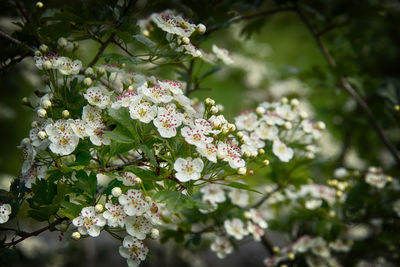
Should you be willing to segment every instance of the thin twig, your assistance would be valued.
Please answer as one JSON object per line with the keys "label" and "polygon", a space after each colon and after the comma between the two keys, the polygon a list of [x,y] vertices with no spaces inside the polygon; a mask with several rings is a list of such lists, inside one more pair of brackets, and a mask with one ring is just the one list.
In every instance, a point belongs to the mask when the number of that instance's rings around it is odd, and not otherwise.
{"label": "thin twig", "polygon": [[60,218],[55,221],[47,226],[33,232],[27,233],[21,237],[21,238],[11,242],[7,243],[4,244],[5,247],[15,246],[17,244],[30,237],[35,236],[36,236],[49,229],[69,219],[65,217],[64,218]]}
{"label": "thin twig", "polygon": [[17,0],[15,1],[18,9],[21,13],[22,15],[25,19],[27,23],[30,23],[30,19],[28,15],[21,5],[19,0]]}
{"label": "thin twig", "polygon": [[32,53],[33,54],[35,53],[35,49],[34,49],[26,44],[14,38],[2,31],[0,31],[0,37],[3,37],[1,38],[6,39],[11,42],[18,45],[23,45],[29,49]]}
{"label": "thin twig", "polygon": [[[367,118],[375,131],[378,135],[382,142],[392,155],[398,164],[400,164],[400,157],[396,149],[387,137],[382,129],[379,125],[367,103],[365,101],[350,84],[344,76],[339,77],[340,82],[340,86],[351,95],[364,112]],[[300,8],[301,7],[296,6],[296,11],[299,16],[311,33],[319,47],[322,53],[328,62],[331,68],[335,68],[336,64],[335,61],[322,41],[320,37],[311,24]]]}
{"label": "thin twig", "polygon": [[282,188],[279,186],[264,196],[260,199],[253,205],[249,208],[253,208],[255,209],[262,205],[265,201],[270,198],[272,194],[280,190]]}

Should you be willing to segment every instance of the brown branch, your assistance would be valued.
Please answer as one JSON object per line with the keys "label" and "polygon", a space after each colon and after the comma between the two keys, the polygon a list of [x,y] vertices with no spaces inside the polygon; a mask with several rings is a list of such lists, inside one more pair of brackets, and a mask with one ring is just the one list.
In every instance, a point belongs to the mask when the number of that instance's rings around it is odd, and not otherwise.
{"label": "brown branch", "polygon": [[11,242],[7,243],[4,244],[5,247],[9,247],[14,246],[17,244],[30,237],[39,235],[40,234],[45,231],[46,231],[55,226],[69,219],[65,217],[64,218],[60,218],[55,221],[47,226],[33,232],[23,234],[21,238]]}
{"label": "brown branch", "polygon": [[15,44],[19,45],[23,45],[29,49],[32,53],[33,54],[35,53],[35,49],[34,49],[26,44],[14,38],[2,31],[0,31],[0,37],[2,37],[2,38],[7,40]]}
{"label": "brown branch", "polygon": [[[387,137],[382,129],[379,125],[367,103],[365,101],[350,84],[344,76],[339,77],[340,86],[349,93],[354,99],[364,112],[367,118],[375,131],[378,135],[384,145],[389,151],[398,164],[400,164],[400,157],[396,149]],[[296,11],[300,18],[304,23],[314,38],[321,51],[325,58],[328,62],[331,68],[335,68],[336,66],[335,60],[333,58],[330,54],[327,48],[322,41],[320,37],[316,31],[302,11],[299,6],[296,5]]]}
{"label": "brown branch", "polygon": [[272,194],[280,190],[281,188],[281,186],[278,186],[278,187],[269,193],[264,196],[260,199],[253,205],[250,207],[248,208],[253,208],[255,209],[262,205],[265,201],[270,198]]}

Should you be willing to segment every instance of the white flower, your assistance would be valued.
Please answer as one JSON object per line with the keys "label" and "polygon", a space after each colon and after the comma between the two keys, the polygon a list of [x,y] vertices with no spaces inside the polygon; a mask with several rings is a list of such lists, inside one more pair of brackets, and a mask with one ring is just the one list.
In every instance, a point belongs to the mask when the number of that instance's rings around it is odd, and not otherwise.
{"label": "white flower", "polygon": [[0,224],[6,223],[9,219],[9,215],[11,214],[11,205],[9,204],[4,203],[0,203]]}
{"label": "white flower", "polygon": [[160,207],[158,203],[151,201],[149,204],[150,209],[146,212],[145,216],[147,216],[151,221],[151,223],[155,225],[160,224],[162,223],[160,213]]}
{"label": "white flower", "polygon": [[231,168],[235,169],[240,168],[245,166],[245,162],[241,157],[240,153],[240,149],[231,141],[229,141],[225,143],[223,142],[219,142],[218,145],[218,152],[217,150],[218,155],[223,156],[223,160],[228,162]]}
{"label": "white flower", "polygon": [[336,178],[343,178],[347,176],[348,174],[347,169],[343,167],[340,167],[336,169],[335,168],[333,176]]}
{"label": "white flower", "polygon": [[233,249],[233,247],[229,240],[223,237],[218,237],[220,236],[216,237],[211,245],[211,250],[217,253],[217,257],[221,259],[225,258],[228,254],[232,253]]}
{"label": "white flower", "polygon": [[289,162],[292,158],[294,153],[292,149],[289,147],[288,147],[282,142],[278,139],[275,139],[273,143],[273,153],[283,162]]}
{"label": "white flower", "polygon": [[133,103],[140,101],[142,97],[141,95],[138,95],[137,91],[125,90],[122,94],[117,97],[116,101],[111,104],[111,108],[115,109],[119,109],[121,107],[129,107],[133,101]]}
{"label": "white flower", "polygon": [[365,177],[365,181],[369,184],[379,189],[381,189],[386,186],[387,180],[386,178],[387,176],[378,171],[375,171],[375,168],[370,168],[366,174]]}
{"label": "white flower", "polygon": [[225,63],[227,65],[233,64],[234,62],[230,55],[229,51],[223,48],[220,48],[214,44],[212,47],[212,51],[214,52],[218,59],[219,59]]}
{"label": "white flower", "polygon": [[77,136],[82,139],[88,136],[87,132],[86,131],[86,125],[84,121],[79,119],[77,119],[73,121],[72,120],[70,125],[72,129]]}
{"label": "white flower", "polygon": [[276,107],[275,111],[278,116],[286,120],[291,121],[295,119],[296,118],[296,114],[292,109],[292,107],[288,104],[283,104],[285,105],[280,105],[277,107]]}
{"label": "white flower", "polygon": [[78,74],[80,70],[82,67],[82,63],[80,60],[76,60],[72,61],[70,58],[64,57],[59,58],[59,60],[60,62],[58,66],[58,70],[59,70],[61,74],[65,75]]}
{"label": "white flower", "polygon": [[166,10],[160,13],[155,13],[150,16],[150,18],[159,28],[168,33],[174,34],[179,36],[182,37],[190,37],[192,33],[196,30],[196,25],[190,23],[180,16],[175,16],[170,10]]}
{"label": "white flower", "polygon": [[101,109],[97,107],[88,105],[87,105],[83,107],[82,115],[82,119],[85,125],[93,127],[98,125],[102,122],[101,115]]}
{"label": "white flower", "polygon": [[111,227],[118,227],[118,226],[122,228],[125,224],[125,219],[127,216],[124,211],[122,205],[114,204],[110,203],[106,203],[105,205],[106,211],[102,214],[105,219],[107,219],[107,224]]}
{"label": "white flower", "polygon": [[252,222],[256,224],[263,229],[265,229],[269,226],[268,225],[264,216],[257,210],[253,208],[248,211],[249,216],[248,216],[252,221]]}
{"label": "white flower", "polygon": [[171,80],[163,80],[165,81],[160,81],[158,82],[159,86],[163,89],[166,89],[173,93],[175,95],[182,95],[183,93],[182,88],[182,84],[179,82]]}
{"label": "white flower", "polygon": [[22,150],[23,159],[23,163],[21,169],[21,174],[23,174],[27,173],[33,164],[36,156],[36,152],[32,145],[31,140],[27,138],[26,138],[22,140],[20,146],[17,147]]}
{"label": "white flower", "polygon": [[83,97],[87,100],[90,105],[96,106],[103,110],[105,108],[111,103],[110,96],[112,94],[103,87],[89,87]]}
{"label": "white flower", "polygon": [[207,133],[203,127],[199,127],[197,123],[195,126],[191,127],[183,127],[181,130],[181,134],[185,139],[186,142],[200,148],[205,148],[206,144],[210,144],[213,140],[213,138],[205,135]]}
{"label": "white flower", "polygon": [[152,121],[155,117],[157,114],[157,107],[146,101],[141,101],[143,102],[136,103],[132,103],[129,107],[130,117],[133,119],[137,119],[142,122],[144,123],[148,123]]}
{"label": "white flower", "polygon": [[152,101],[154,103],[168,103],[172,101],[173,99],[173,97],[168,89],[164,88],[157,84],[153,85],[155,86],[149,88],[149,87],[142,86],[141,88],[143,95],[148,97],[148,99]]}
{"label": "white flower", "polygon": [[162,137],[168,138],[173,137],[176,135],[176,128],[180,126],[182,122],[183,118],[183,115],[176,110],[175,105],[171,104],[167,108],[161,107],[158,108],[158,112],[157,116],[158,117],[153,120],[154,125],[157,127],[158,131]]}
{"label": "white flower", "polygon": [[125,186],[130,186],[137,185],[137,179],[138,177],[134,174],[130,172],[124,172],[120,174],[122,175],[121,176],[117,176],[117,180],[122,181]]}
{"label": "white flower", "polygon": [[44,165],[39,165],[33,164],[31,168],[26,172],[23,175],[22,173],[22,177],[25,183],[25,187],[30,188],[31,188],[31,185],[35,183],[36,179],[44,179],[46,176],[48,167]]}
{"label": "white flower", "polygon": [[181,158],[177,159],[174,164],[174,168],[177,172],[175,176],[181,182],[186,182],[190,180],[196,180],[200,179],[202,170],[203,170],[204,165],[203,161],[199,158],[193,159],[193,161],[190,157],[185,159]]}
{"label": "white flower", "polygon": [[119,252],[121,256],[127,259],[128,266],[131,267],[137,267],[140,263],[140,261],[144,261],[146,258],[148,251],[148,249],[145,244],[141,241],[131,236],[126,236],[123,241],[123,245],[119,247]]}
{"label": "white flower", "polygon": [[82,209],[82,210],[79,217],[75,218],[72,222],[74,226],[78,227],[78,231],[82,234],[84,235],[88,234],[93,237],[97,237],[100,233],[100,229],[106,224],[106,219],[100,214],[96,214],[95,209],[94,207],[86,207]]}
{"label": "white flower", "polygon": [[264,230],[256,224],[249,222],[247,225],[247,230],[248,230],[250,234],[252,234],[255,241],[261,241],[261,238],[264,234]]}
{"label": "white flower", "polygon": [[144,200],[144,197],[140,190],[133,189],[129,189],[125,194],[120,195],[118,199],[120,204],[122,204],[124,209],[125,213],[130,216],[135,216],[135,215],[139,216],[146,212],[149,208],[149,207],[148,203]]}
{"label": "white flower", "polygon": [[306,208],[310,210],[314,210],[318,208],[322,205],[322,200],[320,199],[309,199],[311,200],[306,200],[305,205]]}
{"label": "white flower", "polygon": [[260,139],[273,141],[274,140],[278,137],[278,134],[279,132],[277,127],[273,125],[269,126],[268,124],[264,123],[260,125],[255,129],[255,133]]}
{"label": "white flower", "polygon": [[67,121],[62,119],[57,121],[53,124],[48,124],[45,128],[45,130],[51,143],[49,147],[53,153],[61,155],[69,155],[74,151],[77,146],[79,142],[79,138],[74,132],[71,126],[71,121],[69,120]]}
{"label": "white flower", "polygon": [[200,155],[205,157],[210,161],[214,163],[217,163],[217,147],[213,144],[205,144],[205,146],[204,148],[200,147],[196,147],[196,149],[199,153]]}
{"label": "white flower", "polygon": [[97,146],[106,145],[110,145],[111,141],[110,139],[103,136],[106,126],[104,123],[100,122],[99,123],[98,125],[92,125],[86,128],[86,134],[89,136],[90,140],[93,144]]}
{"label": "white flower", "polygon": [[187,44],[183,46],[185,50],[185,53],[190,55],[194,57],[201,57],[202,55],[201,51],[196,47],[192,44],[191,43]]}
{"label": "white flower", "polygon": [[151,221],[144,216],[131,216],[126,218],[126,230],[128,234],[138,239],[143,240],[145,239],[147,234],[150,233],[153,227],[152,226]]}
{"label": "white flower", "polygon": [[257,115],[253,112],[249,113],[245,113],[236,117],[235,118],[235,123],[238,130],[242,130],[253,131],[255,130],[259,123]]}
{"label": "white flower", "polygon": [[225,220],[224,222],[224,226],[226,231],[228,235],[233,236],[235,239],[240,240],[244,238],[248,233],[247,229],[246,229],[244,224],[240,219],[236,218],[235,218],[231,220]]}
{"label": "white flower", "polygon": [[246,191],[234,188],[232,188],[228,194],[229,197],[232,203],[233,204],[238,206],[244,208],[249,205],[249,195]]}
{"label": "white flower", "polygon": [[224,191],[220,185],[216,184],[207,184],[207,185],[201,188],[200,191],[203,194],[202,199],[203,202],[210,203],[212,204],[225,202],[226,199]]}

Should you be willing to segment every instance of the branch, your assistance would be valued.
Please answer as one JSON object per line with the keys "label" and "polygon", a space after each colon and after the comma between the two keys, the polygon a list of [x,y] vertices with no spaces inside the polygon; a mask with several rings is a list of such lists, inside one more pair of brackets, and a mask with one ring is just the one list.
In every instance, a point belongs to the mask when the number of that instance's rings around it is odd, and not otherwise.
{"label": "branch", "polygon": [[32,48],[26,44],[14,38],[2,31],[0,31],[0,37],[2,37],[2,38],[7,40],[15,44],[19,45],[23,45],[29,49],[32,53],[33,54],[35,53],[35,49]]}
{"label": "branch", "polygon": [[17,244],[30,237],[35,236],[36,236],[49,229],[69,219],[65,217],[64,218],[60,218],[55,221],[47,226],[33,232],[29,233],[25,233],[21,238],[11,242],[7,243],[4,244],[5,247],[15,246]]}
{"label": "branch", "polygon": [[[364,112],[373,128],[378,135],[382,142],[392,155],[398,164],[400,164],[400,157],[396,149],[387,137],[382,129],[379,125],[367,103],[365,101],[350,84],[344,76],[340,76],[340,86],[351,95]],[[331,68],[337,67],[335,61],[324,44],[320,38],[320,34],[318,34],[297,4],[296,7],[296,11],[299,16],[311,33],[325,58],[328,62]]]}
{"label": "branch", "polygon": [[233,23],[240,22],[238,21],[253,19],[258,17],[262,17],[286,11],[294,11],[296,7],[280,7],[276,8],[273,8],[273,9],[256,12],[252,14],[240,16],[233,18],[222,24],[216,26],[207,31],[204,35],[208,35],[221,28],[224,28],[228,26]]}
{"label": "branch", "polygon": [[252,206],[249,208],[253,208],[255,209],[262,205],[272,194],[280,190],[281,188],[281,186],[278,186],[278,187],[269,193],[267,194],[258,201]]}

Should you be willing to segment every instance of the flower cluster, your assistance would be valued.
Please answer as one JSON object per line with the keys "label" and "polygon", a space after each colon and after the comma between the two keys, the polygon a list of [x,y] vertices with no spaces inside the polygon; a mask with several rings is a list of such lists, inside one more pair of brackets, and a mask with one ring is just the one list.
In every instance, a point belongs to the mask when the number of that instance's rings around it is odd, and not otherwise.
{"label": "flower cluster", "polygon": [[6,203],[0,203],[0,224],[6,223],[9,219],[9,215],[11,214],[11,205]]}
{"label": "flower cluster", "polygon": [[103,205],[97,204],[94,208],[93,206],[83,208],[79,216],[72,220],[73,225],[77,227],[79,234],[96,237],[100,234],[102,227],[107,226],[113,228],[122,228],[129,234],[124,239],[119,251],[122,257],[126,258],[129,266],[138,266],[141,261],[145,260],[148,250],[143,241],[148,236],[154,238],[158,238],[158,229],[153,228],[161,224],[161,217],[159,213],[160,205],[152,200],[148,197],[145,198],[142,192],[136,189],[128,189],[125,194],[121,194],[121,189],[117,187],[113,189],[113,197],[105,205],[105,211],[103,212]]}
{"label": "flower cluster", "polygon": [[316,141],[321,137],[321,130],[325,129],[325,124],[322,122],[314,123],[307,118],[308,114],[299,108],[299,100],[293,99],[289,102],[288,98],[284,98],[279,102],[263,102],[253,111],[244,112],[235,118],[236,127],[240,132],[242,153],[257,157],[260,149],[264,148],[267,142],[271,144],[273,154],[278,157],[281,162],[288,162],[296,155],[300,156],[304,155],[309,158],[314,158],[317,151]]}

